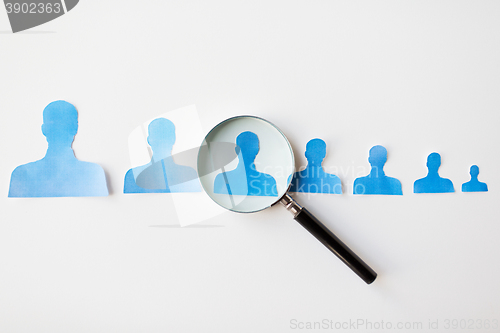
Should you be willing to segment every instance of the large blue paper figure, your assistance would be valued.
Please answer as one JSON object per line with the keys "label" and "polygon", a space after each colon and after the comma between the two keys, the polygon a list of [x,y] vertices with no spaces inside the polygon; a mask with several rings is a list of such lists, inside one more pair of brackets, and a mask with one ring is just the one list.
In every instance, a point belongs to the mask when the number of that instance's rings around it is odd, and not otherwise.
{"label": "large blue paper figure", "polygon": [[263,196],[277,196],[276,180],[270,175],[257,171],[254,161],[260,149],[258,136],[251,131],[240,133],[236,139],[236,146],[235,151],[239,158],[239,162],[236,169],[218,174],[215,179],[214,184],[214,193],[234,195]]}
{"label": "large blue paper figure", "polygon": [[175,126],[170,120],[163,118],[159,118],[152,121],[148,127],[148,136],[147,140],[153,152],[152,159],[148,164],[128,170],[125,176],[124,185],[124,193],[162,193],[185,192],[200,192],[201,190],[196,171],[192,167],[180,165],[175,163],[171,154],[176,140]]}
{"label": "large blue paper figure", "polygon": [[317,138],[309,141],[306,146],[305,156],[308,162],[307,166],[304,170],[294,173],[292,181],[290,191],[293,192],[321,193],[342,194],[342,189],[341,180],[335,175],[324,172],[322,165],[324,159],[326,155],[326,143],[322,140]]}
{"label": "large blue paper figure", "polygon": [[386,176],[383,169],[387,159],[387,150],[382,146],[378,145],[371,148],[369,152],[369,162],[371,166],[371,170],[368,176],[357,178],[354,183],[353,188],[353,194],[378,195],[402,195],[402,189],[400,181],[398,179]]}
{"label": "large blue paper figure", "polygon": [[78,114],[76,108],[70,103],[63,101],[56,101],[49,104],[43,111],[43,119],[42,132],[48,143],[48,149],[43,159],[17,167],[12,173],[9,193],[9,197],[67,197],[90,196],[107,196],[108,192],[104,170],[98,164],[78,161],[71,146],[78,129]]}
{"label": "large blue paper figure", "polygon": [[470,171],[471,179],[470,181],[463,184],[462,185],[462,192],[484,192],[488,191],[488,189],[487,184],[479,181],[478,179],[479,169],[477,165],[474,165],[470,167]]}
{"label": "large blue paper figure", "polygon": [[445,193],[454,192],[454,188],[453,184],[451,180],[445,178],[441,178],[438,173],[438,170],[441,164],[441,158],[440,154],[434,152],[428,156],[427,161],[428,175],[425,177],[414,182],[414,193]]}

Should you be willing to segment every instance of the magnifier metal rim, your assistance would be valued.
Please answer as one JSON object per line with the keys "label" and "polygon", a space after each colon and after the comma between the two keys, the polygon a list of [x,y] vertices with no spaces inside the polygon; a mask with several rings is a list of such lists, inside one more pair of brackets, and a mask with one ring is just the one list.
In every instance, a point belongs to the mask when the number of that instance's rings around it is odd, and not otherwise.
{"label": "magnifier metal rim", "polygon": [[[210,198],[217,204],[223,208],[234,212],[241,213],[252,213],[261,211],[274,205],[279,202],[284,195],[288,192],[291,186],[292,180],[295,173],[295,162],[294,155],[292,147],[285,134],[275,125],[269,121],[263,118],[251,115],[241,115],[225,119],[221,122],[213,127],[206,135],[201,145],[206,142],[206,138],[210,136],[210,134],[225,123],[231,121],[236,120],[240,118],[253,118],[264,122],[270,125],[279,132],[284,139],[287,144],[291,154],[292,160],[292,173],[285,192],[281,195],[278,194],[277,199],[270,205],[260,209],[253,211],[244,212],[235,210],[225,207],[220,204],[215,200],[207,193],[209,193],[205,187],[203,182],[200,182],[204,190]],[[200,154],[199,152],[197,162],[197,170],[199,174]]]}

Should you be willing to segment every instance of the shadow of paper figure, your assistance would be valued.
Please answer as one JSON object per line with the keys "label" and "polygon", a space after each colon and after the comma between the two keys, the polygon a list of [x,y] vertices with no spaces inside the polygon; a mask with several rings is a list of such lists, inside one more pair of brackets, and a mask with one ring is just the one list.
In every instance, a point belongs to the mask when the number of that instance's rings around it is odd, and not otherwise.
{"label": "shadow of paper figure", "polygon": [[322,166],[323,161],[326,155],[326,143],[320,139],[313,139],[307,142],[305,156],[308,162],[305,169],[294,174],[292,179],[290,191],[293,192],[319,193],[342,194],[342,186],[340,178],[333,174],[326,173]]}
{"label": "shadow of paper figure", "polygon": [[453,184],[451,180],[444,178],[440,177],[438,173],[439,168],[441,164],[441,158],[440,154],[434,152],[428,156],[426,165],[428,169],[428,175],[425,177],[414,182],[414,193],[444,193],[455,192]]}
{"label": "shadow of paper figure", "polygon": [[175,126],[170,120],[163,118],[159,118],[152,121],[148,127],[148,136],[147,140],[153,152],[152,159],[148,164],[128,170],[125,176],[124,185],[124,193],[164,193],[187,192],[201,192],[201,189],[196,171],[192,167],[176,164],[171,154],[176,140]]}
{"label": "shadow of paper figure", "polygon": [[463,184],[462,185],[462,192],[484,192],[488,191],[488,187],[486,183],[480,182],[478,179],[479,169],[477,165],[474,165],[470,167],[470,171],[471,179],[470,181]]}
{"label": "shadow of paper figure", "polygon": [[383,169],[387,160],[387,150],[382,146],[378,145],[371,148],[369,152],[369,158],[368,160],[371,166],[371,170],[369,175],[364,177],[360,177],[355,180],[353,187],[353,194],[370,195],[402,195],[402,187],[400,182],[398,179],[386,176]]}
{"label": "shadow of paper figure", "polygon": [[235,151],[238,156],[239,161],[236,169],[218,174],[215,179],[214,184],[214,193],[234,195],[263,196],[278,196],[275,178],[268,174],[259,172],[254,163],[257,155],[260,149],[258,136],[252,132],[248,131],[240,133],[236,139],[236,146]]}
{"label": "shadow of paper figure", "polygon": [[9,197],[67,197],[90,196],[107,196],[108,192],[104,170],[97,164],[77,160],[72,149],[72,143],[78,129],[78,112],[72,104],[64,101],[55,101],[46,106],[43,112],[43,119],[42,132],[48,143],[48,149],[43,159],[17,167],[12,173],[9,193]]}

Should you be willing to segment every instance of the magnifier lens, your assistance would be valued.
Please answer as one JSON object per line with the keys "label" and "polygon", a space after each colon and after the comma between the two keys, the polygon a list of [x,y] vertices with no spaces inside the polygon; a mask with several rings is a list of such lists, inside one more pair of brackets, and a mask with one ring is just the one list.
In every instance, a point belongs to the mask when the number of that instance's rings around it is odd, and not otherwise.
{"label": "magnifier lens", "polygon": [[224,208],[237,212],[254,212],[262,210],[279,201],[294,215],[294,219],[299,223],[347,265],[354,272],[368,284],[372,283],[378,275],[333,233],[326,227],[305,208],[299,205],[291,196],[286,193],[290,185],[294,169],[294,161],[293,152],[288,141],[282,132],[272,124],[261,118],[250,116],[242,116],[228,119],[218,125],[208,133],[199,151],[198,158],[198,175],[205,191],[214,201]]}
{"label": "magnifier lens", "polygon": [[256,212],[269,207],[280,199],[288,190],[294,170],[294,158],[292,149],[288,141],[282,132],[272,124],[261,118],[250,116],[241,116],[229,119],[219,124],[209,132],[204,141],[198,155],[198,172],[202,186],[206,192],[216,203],[225,208],[237,212]]}

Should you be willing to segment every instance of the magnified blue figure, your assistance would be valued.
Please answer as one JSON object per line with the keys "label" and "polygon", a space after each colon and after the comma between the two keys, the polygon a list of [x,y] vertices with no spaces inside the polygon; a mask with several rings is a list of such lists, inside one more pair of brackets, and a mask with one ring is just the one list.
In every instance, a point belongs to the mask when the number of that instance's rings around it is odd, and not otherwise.
{"label": "magnified blue figure", "polygon": [[176,140],[175,126],[170,120],[163,118],[159,118],[152,121],[148,127],[148,136],[147,140],[153,152],[152,159],[148,164],[128,170],[125,176],[124,185],[124,193],[163,193],[186,192],[200,192],[201,189],[196,171],[191,167],[176,164],[171,154]]}
{"label": "magnified blue figure", "polygon": [[445,178],[441,178],[438,173],[438,170],[441,164],[441,158],[440,154],[434,152],[428,156],[427,161],[428,175],[424,178],[414,181],[414,193],[445,193],[454,192],[454,188],[453,184],[451,180]]}
{"label": "magnified blue figure", "polygon": [[259,172],[254,163],[257,155],[260,149],[258,136],[251,131],[240,133],[236,139],[236,146],[235,151],[239,158],[239,162],[236,169],[218,174],[215,179],[214,184],[214,193],[234,195],[265,196],[278,196],[277,192],[276,181],[271,175]]}
{"label": "magnified blue figure", "polygon": [[369,175],[364,177],[360,177],[355,180],[353,187],[353,194],[378,195],[402,195],[402,189],[400,181],[398,179],[386,176],[383,169],[387,159],[387,150],[382,146],[378,145],[371,148],[369,152],[369,158],[368,160],[371,166],[371,170]]}
{"label": "magnified blue figure", "polygon": [[470,181],[463,184],[462,185],[462,192],[484,192],[488,191],[488,188],[486,183],[481,182],[480,183],[478,179],[479,169],[477,165],[473,165],[470,169],[471,180]]}
{"label": "magnified blue figure", "polygon": [[99,165],[92,163],[77,160],[72,149],[72,143],[78,129],[78,112],[72,104],[64,101],[55,101],[46,106],[43,112],[43,119],[42,132],[48,143],[48,149],[43,159],[17,167],[12,173],[9,193],[9,197],[68,197],[91,196],[107,196],[108,192],[104,170]]}
{"label": "magnified blue figure", "polygon": [[324,172],[322,165],[324,159],[326,155],[326,143],[322,140],[317,138],[309,141],[306,146],[305,156],[308,162],[307,166],[304,170],[294,173],[292,181],[290,191],[293,192],[321,193],[342,194],[342,189],[341,180],[335,175]]}

